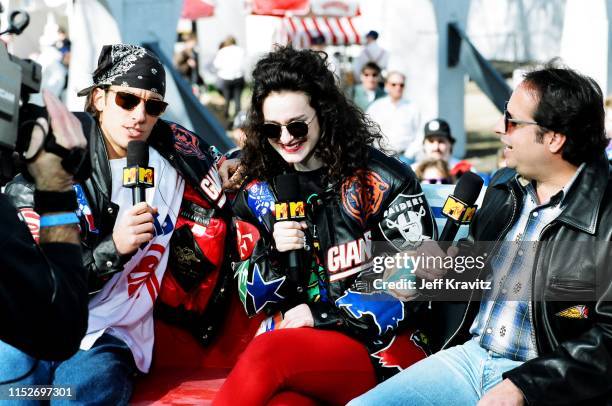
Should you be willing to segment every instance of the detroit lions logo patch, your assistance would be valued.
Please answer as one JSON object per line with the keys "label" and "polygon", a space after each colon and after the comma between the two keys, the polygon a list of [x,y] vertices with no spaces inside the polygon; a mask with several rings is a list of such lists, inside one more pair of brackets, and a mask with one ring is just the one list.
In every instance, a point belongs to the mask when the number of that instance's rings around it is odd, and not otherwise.
{"label": "detroit lions logo patch", "polygon": [[355,318],[359,319],[369,314],[378,328],[378,334],[383,335],[388,331],[397,328],[405,316],[403,303],[398,299],[388,294],[379,292],[373,293],[361,293],[355,292],[349,289],[339,298],[335,302],[337,307],[343,308]]}

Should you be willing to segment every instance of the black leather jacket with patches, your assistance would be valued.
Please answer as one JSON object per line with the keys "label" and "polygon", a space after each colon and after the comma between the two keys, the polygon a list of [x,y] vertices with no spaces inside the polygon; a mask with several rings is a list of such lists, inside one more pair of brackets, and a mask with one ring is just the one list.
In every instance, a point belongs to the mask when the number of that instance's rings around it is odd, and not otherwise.
{"label": "black leather jacket with patches", "polygon": [[[286,254],[275,250],[272,234],[274,223],[281,209],[294,210],[291,206],[275,205],[277,198],[276,180],[270,183],[254,180],[246,182],[234,201],[235,224],[241,262],[233,264],[240,297],[248,314],[283,312],[301,303],[306,303],[312,312],[315,327],[341,331],[356,338],[367,345],[376,360],[375,365],[382,368],[385,361],[382,355],[376,353],[389,347],[399,329],[405,326],[415,326],[420,315],[420,303],[405,304],[376,286],[374,281],[383,277],[382,271],[373,266],[375,258],[386,253],[392,255],[418,245],[425,239],[436,239],[436,228],[430,208],[412,170],[399,161],[372,148],[366,166],[338,185],[321,186],[322,170],[299,174],[302,198],[305,203],[307,247],[302,253],[301,260],[302,270],[296,275],[289,274],[286,264]],[[383,377],[389,375],[379,369]],[[413,342],[421,340],[414,335]]]}

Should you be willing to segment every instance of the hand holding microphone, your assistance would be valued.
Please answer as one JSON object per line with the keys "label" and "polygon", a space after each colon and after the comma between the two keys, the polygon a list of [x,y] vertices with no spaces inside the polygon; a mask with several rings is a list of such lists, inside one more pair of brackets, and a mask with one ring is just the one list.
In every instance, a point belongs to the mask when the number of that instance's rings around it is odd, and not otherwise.
{"label": "hand holding microphone", "polygon": [[[429,261],[435,264],[442,263],[445,257],[455,257],[458,253],[458,249],[451,245],[455,238],[461,225],[468,224],[471,222],[477,208],[475,204],[483,185],[483,180],[477,174],[470,172],[466,172],[459,180],[452,194],[449,195],[442,209],[443,214],[447,217],[447,221],[443,230],[437,242],[431,241],[423,243],[417,250],[418,254],[426,258],[442,258],[442,261]],[[448,270],[445,268],[430,268],[426,266],[419,266],[415,273],[418,278],[428,280],[433,280],[444,277]]]}
{"label": "hand holding microphone", "polygon": [[119,254],[124,255],[133,253],[144,243],[151,241],[154,236],[154,216],[157,212],[156,208],[149,207],[145,199],[145,189],[154,185],[154,169],[148,167],[148,145],[143,141],[130,141],[127,147],[127,165],[123,173],[123,187],[131,188],[134,206],[127,210],[115,224],[113,235],[113,240]]}
{"label": "hand holding microphone", "polygon": [[475,203],[481,191],[484,182],[481,177],[472,172],[465,172],[458,181],[453,194],[449,195],[443,206],[442,211],[443,215],[447,217],[447,221],[439,239],[441,248],[446,251],[452,244],[456,236],[460,226],[471,223],[477,207]]}
{"label": "hand holding microphone", "polygon": [[286,262],[288,271],[287,275],[288,279],[296,285],[299,294],[303,291],[301,280],[306,276],[302,264],[301,257],[303,253],[305,237],[304,231],[307,226],[305,220],[305,213],[306,207],[305,202],[301,199],[299,187],[299,176],[294,173],[279,175],[276,179],[276,187],[278,200],[275,204],[275,220],[273,235],[277,251],[282,252],[286,252]]}
{"label": "hand holding microphone", "polygon": [[285,252],[303,249],[305,235],[303,231],[307,228],[306,222],[288,221],[279,221],[274,224],[273,237],[275,242],[276,250],[280,252]]}

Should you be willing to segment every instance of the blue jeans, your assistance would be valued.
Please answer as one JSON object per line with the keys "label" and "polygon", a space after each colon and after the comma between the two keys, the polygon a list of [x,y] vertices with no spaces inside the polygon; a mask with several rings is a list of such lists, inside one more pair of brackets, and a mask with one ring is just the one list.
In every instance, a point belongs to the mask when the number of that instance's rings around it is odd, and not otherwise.
{"label": "blue jeans", "polygon": [[[134,377],[137,371],[131,351],[123,341],[109,334],[103,334],[96,342],[91,349],[86,351],[80,350],[66,361],[49,361],[39,360],[37,365],[35,359],[15,348],[5,343],[0,340],[0,382],[11,380],[26,374],[35,366],[31,374],[14,383],[0,386],[0,393],[3,399],[8,399],[9,388],[17,388],[26,385],[52,385],[59,388],[65,388],[70,387],[73,395],[72,401],[65,399],[52,399],[51,403],[55,405],[72,404],[103,405],[123,405],[127,404],[132,393]],[[11,401],[11,405],[41,405],[42,401],[27,400]]]}
{"label": "blue jeans", "polygon": [[384,404],[385,406],[402,405],[461,405],[475,405],[486,392],[502,381],[502,373],[521,365],[522,361],[515,361],[502,357],[495,353],[482,348],[476,340],[472,339],[464,344],[437,353],[415,364],[350,402],[349,406],[372,405]]}

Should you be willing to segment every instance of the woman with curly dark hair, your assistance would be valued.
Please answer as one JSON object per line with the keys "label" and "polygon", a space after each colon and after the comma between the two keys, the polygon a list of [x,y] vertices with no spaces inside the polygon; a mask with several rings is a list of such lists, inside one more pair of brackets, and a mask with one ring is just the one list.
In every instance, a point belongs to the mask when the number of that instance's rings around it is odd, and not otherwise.
{"label": "woman with curly dark hair", "polygon": [[253,73],[254,86],[242,160],[243,173],[246,179],[234,202],[240,260],[235,269],[239,295],[248,314],[264,313],[269,316],[262,324],[257,335],[242,355],[217,396],[216,404],[312,404],[320,401],[331,404],[343,404],[399,370],[426,356],[423,333],[414,329],[419,310],[416,304],[407,305],[378,286],[382,276],[381,266],[374,266],[376,255],[406,250],[435,237],[433,217],[413,172],[399,161],[371,147],[372,142],[380,136],[378,130],[357,107],[352,104],[336,86],[333,74],[327,68],[325,54],[306,50],[299,51],[288,47],[274,50],[258,62]]}
{"label": "woman with curly dark hair", "polygon": [[[307,97],[312,113],[313,122],[300,121],[310,125],[312,134],[317,134],[318,142],[314,142],[306,154],[299,155],[316,161],[325,162],[327,180],[336,183],[351,175],[367,161],[371,144],[382,137],[376,125],[342,93],[335,84],[333,74],[327,69],[325,54],[308,51],[299,52],[291,48],[281,48],[258,63],[253,74],[253,83],[252,107],[249,113],[249,125],[246,131],[248,135],[246,144],[243,150],[242,161],[248,176],[266,181],[287,170],[297,159],[293,158],[283,161],[278,160],[278,154],[285,158],[281,149],[280,127],[267,125],[264,113],[264,101],[272,94],[291,93],[300,94]],[[261,130],[266,131],[261,137]]]}

